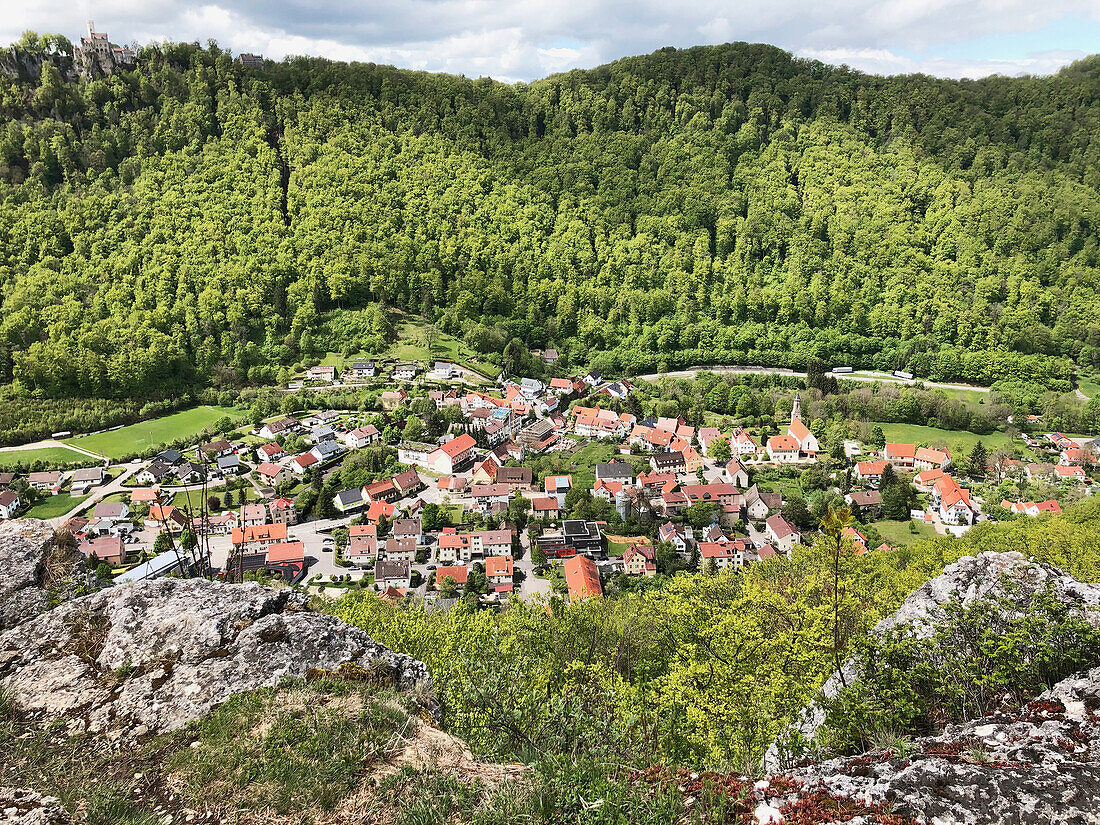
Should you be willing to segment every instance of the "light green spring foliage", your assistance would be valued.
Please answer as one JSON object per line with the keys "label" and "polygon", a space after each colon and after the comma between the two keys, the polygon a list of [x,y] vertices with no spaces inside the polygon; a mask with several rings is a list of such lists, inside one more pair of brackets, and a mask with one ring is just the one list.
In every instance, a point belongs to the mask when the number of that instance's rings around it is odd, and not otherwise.
{"label": "light green spring foliage", "polygon": [[177,44],[142,50],[139,70],[72,85],[48,66],[38,83],[0,82],[0,379],[53,396],[145,396],[199,383],[270,382],[287,365],[387,338],[380,303],[424,315],[498,362],[510,340],[529,346],[556,344],[566,361],[617,371],[687,363],[751,362],[803,366],[810,357],[884,368],[904,367],[936,379],[1036,381],[1067,390],[1073,363],[1096,366],[1100,307],[1097,297],[1100,143],[1096,58],[1049,77],[960,82],[921,78],[875,78],[800,60],[773,48],[740,44],[656,53],[521,86],[301,58],[249,73],[217,49]]}
{"label": "light green spring foliage", "polygon": [[[449,612],[426,613],[421,607],[393,606],[368,593],[353,593],[333,606],[335,614],[365,629],[381,642],[427,662],[445,710],[445,724],[478,750],[498,757],[600,752],[614,758],[668,760],[675,764],[742,768],[754,765],[769,742],[808,701],[832,670],[832,558],[827,546],[816,546],[751,566],[740,574],[676,575],[664,588],[575,604],[518,604],[499,614],[459,607]],[[1058,517],[977,529],[964,539],[938,538],[892,552],[842,557],[840,610],[841,642],[846,648],[892,610],[914,589],[955,559],[984,550],[1017,550],[1057,564],[1084,579],[1100,579],[1100,502],[1087,502]]]}
{"label": "light green spring foliage", "polygon": [[[697,764],[748,764],[777,732],[779,723],[802,707],[832,668],[832,565],[824,547],[799,551],[794,557],[760,564],[739,575],[678,575],[663,589],[580,603],[518,604],[499,615],[460,606],[449,612],[426,613],[421,607],[393,607],[369,594],[351,594],[334,607],[336,614],[368,631],[383,643],[426,661],[445,708],[446,725],[478,749],[498,756],[619,747],[632,754],[648,736],[658,740],[653,756]],[[841,602],[843,638],[862,633],[944,562],[936,547],[900,567],[901,555],[847,556]],[[575,718],[582,708],[587,719]]]}

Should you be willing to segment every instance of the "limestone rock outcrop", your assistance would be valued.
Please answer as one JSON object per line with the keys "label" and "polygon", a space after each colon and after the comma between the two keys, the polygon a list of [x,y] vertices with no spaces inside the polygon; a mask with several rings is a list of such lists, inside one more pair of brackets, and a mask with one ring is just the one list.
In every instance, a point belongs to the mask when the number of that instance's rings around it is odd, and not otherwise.
{"label": "limestone rock outcrop", "polygon": [[[872,632],[878,635],[907,624],[917,637],[927,637],[942,617],[942,605],[953,600],[965,604],[975,601],[1007,600],[1006,611],[1014,604],[1024,608],[1040,593],[1048,590],[1057,601],[1071,605],[1094,624],[1100,624],[1100,586],[1079,581],[1051,565],[1031,561],[1018,552],[985,552],[961,558],[909,595],[896,612],[878,622]],[[810,742],[825,719],[825,711],[817,701],[803,711],[793,728],[806,742]],[[822,685],[821,694],[828,699],[834,699],[844,684],[852,684],[859,676],[852,662],[848,661],[842,666],[843,678],[836,672]],[[765,767],[772,771],[783,768],[777,748],[772,746],[765,757]]]}
{"label": "limestone rock outcrop", "polygon": [[[837,798],[858,800],[914,822],[959,825],[1063,823],[1100,823],[1100,679],[1100,667],[1064,680],[1018,711],[998,713],[948,728],[942,735],[914,740],[901,751],[883,751],[833,759],[793,770],[788,775],[805,791],[819,790]],[[781,799],[769,802],[782,810]]]}
{"label": "limestone rock outcrop", "polygon": [[56,540],[54,531],[44,522],[33,518],[0,522],[0,633],[45,612],[56,604],[98,587],[98,583],[87,571],[83,557],[73,543],[70,547]]}
{"label": "limestone rock outcrop", "polygon": [[8,825],[71,825],[72,819],[57,798],[42,795],[32,790],[6,787],[0,787],[0,821]]}
{"label": "limestone rock outcrop", "polygon": [[[971,825],[1003,823],[1100,823],[1100,666],[1062,680],[1021,709],[999,711],[982,718],[947,727],[942,734],[906,742],[899,751],[880,751],[787,767],[781,764],[774,745],[765,762],[773,776],[756,784],[752,798],[761,805],[761,821],[783,822],[786,813],[825,801],[830,805],[858,804],[860,812],[851,822],[904,822]],[[875,626],[875,633],[906,625],[922,638],[931,634],[947,601],[1003,600],[1003,611],[1023,610],[1038,594],[1046,592],[1094,624],[1100,624],[1100,586],[1084,583],[1049,565],[1033,562],[1018,553],[984,553],[960,559],[910,595],[898,610]],[[824,719],[824,711],[816,702],[804,711],[796,728],[809,742]],[[825,696],[834,697],[843,685],[835,673],[822,689]],[[845,680],[850,684],[860,676],[850,661],[845,667]]]}
{"label": "limestone rock outcrop", "polygon": [[431,681],[424,663],[391,651],[337,618],[309,611],[305,595],[291,589],[275,589],[255,584],[226,584],[197,579],[162,579],[112,587],[63,604],[0,635],[0,685],[20,713],[34,719],[63,721],[71,732],[88,731],[123,737],[175,730],[203,716],[234,694],[276,685],[285,677],[305,677],[314,672],[353,667],[363,676],[421,697],[430,697]]}

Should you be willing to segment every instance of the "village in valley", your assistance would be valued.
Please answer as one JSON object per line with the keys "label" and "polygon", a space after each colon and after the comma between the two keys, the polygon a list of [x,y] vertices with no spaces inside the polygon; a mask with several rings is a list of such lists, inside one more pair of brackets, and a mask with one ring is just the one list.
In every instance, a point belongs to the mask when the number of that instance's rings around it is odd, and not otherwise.
{"label": "village in valley", "polygon": [[[147,426],[139,423],[86,436],[58,433],[45,449],[103,459],[96,466],[0,473],[0,519],[39,514],[67,532],[103,578],[121,582],[171,575],[211,575],[226,580],[278,580],[331,595],[367,587],[394,601],[413,596],[444,606],[461,598],[499,607],[510,598],[559,595],[574,600],[637,588],[682,571],[734,571],[812,542],[825,513],[842,507],[852,512],[842,540],[854,554],[889,553],[918,538],[961,534],[981,521],[1041,516],[1093,492],[1094,463],[1100,440],[1045,431],[1037,414],[987,444],[965,432],[966,453],[948,437],[889,441],[882,426],[866,422],[829,422],[821,375],[744,369],[725,376],[705,369],[678,377],[616,378],[562,368],[555,349],[529,351],[538,376],[491,374],[457,362],[369,359],[317,364],[266,397],[269,415],[211,407],[208,416],[226,413],[193,434],[172,438],[171,415],[157,421],[161,444],[149,431],[144,457],[120,461],[94,451],[101,444],[120,445]],[[918,386],[912,375],[871,376],[836,367],[825,374],[870,394]],[[670,380],[681,397],[701,384],[731,412],[717,413],[667,399]],[[17,447],[0,457],[31,456]],[[352,391],[359,404],[339,404]]]}

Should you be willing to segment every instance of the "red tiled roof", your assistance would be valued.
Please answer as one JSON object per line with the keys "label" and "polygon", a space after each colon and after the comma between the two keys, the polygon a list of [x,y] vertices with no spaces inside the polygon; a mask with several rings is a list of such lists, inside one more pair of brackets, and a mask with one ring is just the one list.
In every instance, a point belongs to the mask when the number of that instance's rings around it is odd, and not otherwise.
{"label": "red tiled roof", "polygon": [[287,536],[287,525],[283,523],[253,525],[242,528],[232,528],[231,539],[234,545],[266,540],[273,542],[284,542]]}
{"label": "red tiled roof", "polygon": [[916,449],[915,444],[892,443],[885,443],[883,454],[885,457],[908,458],[914,458]]}
{"label": "red tiled roof", "polygon": [[799,448],[799,442],[789,435],[777,435],[769,438],[767,442],[768,449],[775,451],[797,451]]}
{"label": "red tiled roof", "polygon": [[302,561],[304,558],[304,546],[301,540],[275,543],[268,546],[267,551],[267,559],[268,563]]}
{"label": "red tiled roof", "polygon": [[474,438],[466,433],[464,433],[438,448],[452,459],[473,448],[476,444]]}
{"label": "red tiled roof", "polygon": [[513,558],[509,555],[503,556],[490,556],[485,559],[485,572],[487,576],[513,576]]}
{"label": "red tiled roof", "polygon": [[805,426],[803,422],[797,420],[791,422],[788,428],[788,434],[797,439],[800,443],[810,436],[811,434],[810,430]]}
{"label": "red tiled roof", "polygon": [[584,556],[577,555],[565,560],[564,565],[564,570],[571,601],[578,601],[586,597],[602,596],[602,588],[595,562]]}
{"label": "red tiled roof", "polygon": [[392,518],[396,508],[393,504],[380,500],[373,501],[367,511],[366,517],[368,521],[377,522],[381,517]]}
{"label": "red tiled roof", "polygon": [[873,460],[869,461],[862,461],[857,463],[857,473],[861,476],[866,476],[881,475],[885,469],[888,462],[881,460]]}
{"label": "red tiled roof", "polygon": [[466,566],[439,566],[436,571],[436,583],[437,587],[442,584],[443,580],[449,576],[455,580],[456,584],[462,585],[466,583],[469,571]]}

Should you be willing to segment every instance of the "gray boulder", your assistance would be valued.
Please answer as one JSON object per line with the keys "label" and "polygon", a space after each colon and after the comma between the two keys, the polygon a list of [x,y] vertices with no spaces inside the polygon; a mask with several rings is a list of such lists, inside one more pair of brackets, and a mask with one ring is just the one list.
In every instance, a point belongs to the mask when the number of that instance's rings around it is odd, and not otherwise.
{"label": "gray boulder", "polygon": [[9,629],[48,610],[55,605],[98,586],[98,582],[88,576],[82,554],[72,546],[66,546],[56,540],[54,531],[45,522],[35,519],[20,519],[0,523],[0,632]]}
{"label": "gray boulder", "polygon": [[[925,638],[931,635],[937,622],[943,618],[943,605],[952,600],[967,604],[974,601],[988,601],[1004,598],[1024,610],[1041,593],[1049,589],[1054,598],[1065,604],[1076,606],[1082,616],[1095,624],[1100,624],[1100,586],[1079,581],[1051,565],[1031,561],[1019,552],[984,552],[974,556],[967,556],[944,568],[943,572],[914,591],[893,614],[881,620],[871,632],[877,634],[908,625],[918,637]],[[804,709],[790,731],[796,732],[807,742],[811,742],[825,719],[825,712],[818,700]],[[850,659],[844,664],[840,673],[833,673],[821,688],[820,695],[827,699],[834,699],[846,683],[850,685],[860,678],[854,664]],[[766,770],[782,770],[787,765],[781,751],[774,743],[765,754],[764,766]]]}
{"label": "gray boulder", "polygon": [[275,589],[254,584],[226,584],[197,579],[162,579],[112,587],[67,603],[0,634],[0,685],[21,712],[33,719],[64,721],[70,731],[102,732],[116,738],[175,730],[204,715],[234,694],[277,684],[285,677],[306,677],[313,671],[353,670],[357,678],[372,679],[414,694],[430,706],[430,677],[424,664],[376,643],[367,634],[333,617],[309,611],[304,595],[289,589]]}

